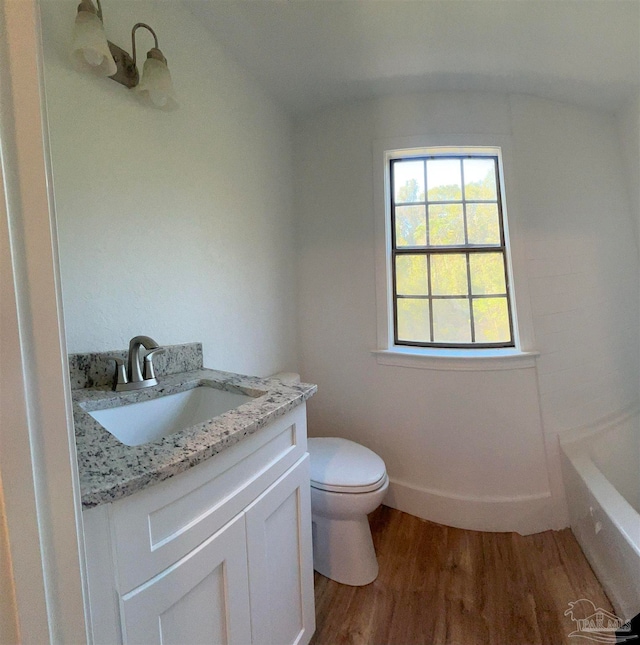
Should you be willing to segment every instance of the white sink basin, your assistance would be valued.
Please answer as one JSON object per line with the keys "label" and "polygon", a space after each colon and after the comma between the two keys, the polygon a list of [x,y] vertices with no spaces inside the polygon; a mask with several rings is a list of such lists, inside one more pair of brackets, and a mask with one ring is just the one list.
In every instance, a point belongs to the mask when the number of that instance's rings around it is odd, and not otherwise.
{"label": "white sink basin", "polygon": [[180,431],[197,424],[207,421],[255,399],[249,395],[221,390],[203,385],[186,391],[157,398],[152,400],[101,410],[86,411],[124,445],[135,446],[151,442]]}

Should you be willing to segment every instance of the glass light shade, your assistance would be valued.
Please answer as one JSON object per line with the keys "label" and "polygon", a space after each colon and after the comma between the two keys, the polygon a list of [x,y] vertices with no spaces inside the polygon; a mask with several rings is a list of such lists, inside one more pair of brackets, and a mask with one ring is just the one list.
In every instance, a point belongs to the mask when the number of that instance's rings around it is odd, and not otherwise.
{"label": "glass light shade", "polygon": [[142,77],[139,83],[134,89],[138,96],[144,103],[163,110],[175,110],[178,106],[169,70],[167,64],[163,61],[153,57],[148,57],[144,63]]}
{"label": "glass light shade", "polygon": [[117,71],[117,67],[109,48],[102,22],[98,16],[88,11],[78,11],[74,27],[73,36],[72,55],[75,62],[80,69],[91,70],[105,76],[113,76]]}

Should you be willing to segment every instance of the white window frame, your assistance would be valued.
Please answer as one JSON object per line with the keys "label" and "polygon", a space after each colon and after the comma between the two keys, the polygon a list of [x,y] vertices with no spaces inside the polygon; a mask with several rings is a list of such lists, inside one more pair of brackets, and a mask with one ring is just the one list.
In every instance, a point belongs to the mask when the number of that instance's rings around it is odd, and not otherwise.
{"label": "white window frame", "polygon": [[[518,222],[510,135],[483,135],[485,136],[456,134],[445,136],[424,136],[375,141],[373,147],[376,284],[378,348],[373,352],[379,364],[428,369],[485,370],[518,369],[535,366],[535,358],[538,354],[533,348],[533,331],[526,274],[526,259]],[[390,204],[390,160],[398,157],[425,156],[435,152],[443,154],[490,154],[498,156],[504,232],[507,249],[507,261],[515,347],[482,349],[473,347],[457,349],[398,345],[394,342],[393,298],[391,254],[392,238]]]}

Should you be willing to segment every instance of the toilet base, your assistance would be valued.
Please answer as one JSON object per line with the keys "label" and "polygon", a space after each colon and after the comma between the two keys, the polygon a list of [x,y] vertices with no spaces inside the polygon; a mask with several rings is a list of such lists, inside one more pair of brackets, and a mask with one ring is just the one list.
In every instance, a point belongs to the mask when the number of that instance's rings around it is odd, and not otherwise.
{"label": "toilet base", "polygon": [[366,515],[350,519],[332,519],[317,515],[313,515],[313,555],[314,569],[323,575],[339,583],[354,586],[363,586],[373,582],[376,578],[379,570],[368,519]]}

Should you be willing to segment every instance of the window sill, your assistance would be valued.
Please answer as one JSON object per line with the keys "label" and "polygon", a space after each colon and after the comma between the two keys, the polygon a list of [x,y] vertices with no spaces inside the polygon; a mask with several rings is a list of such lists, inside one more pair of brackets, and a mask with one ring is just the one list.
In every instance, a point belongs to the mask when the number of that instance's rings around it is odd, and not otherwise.
{"label": "window sill", "polygon": [[397,346],[387,350],[375,350],[371,351],[379,365],[397,366],[421,369],[452,371],[493,371],[531,368],[535,367],[535,361],[539,353],[534,351],[523,351],[515,349],[458,350],[452,349],[445,349],[407,348]]}

